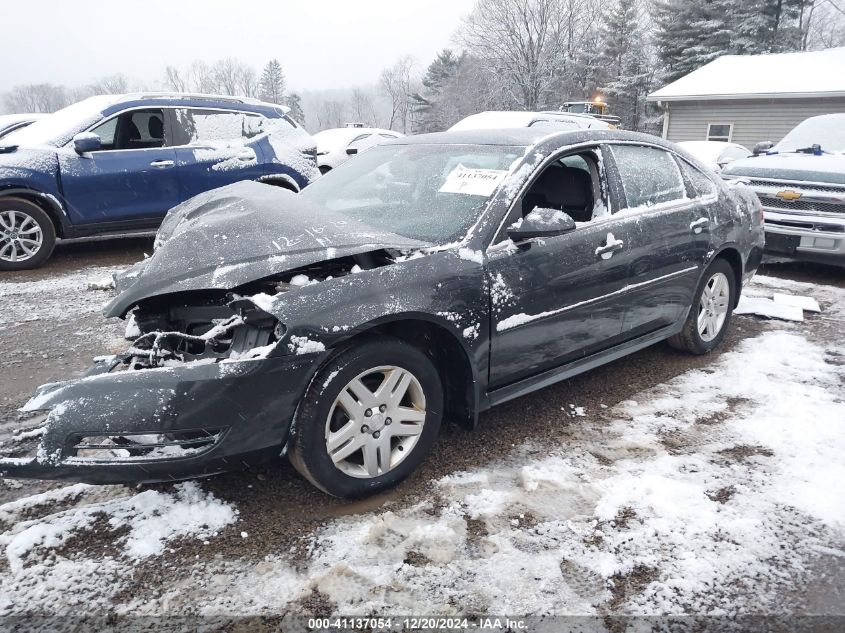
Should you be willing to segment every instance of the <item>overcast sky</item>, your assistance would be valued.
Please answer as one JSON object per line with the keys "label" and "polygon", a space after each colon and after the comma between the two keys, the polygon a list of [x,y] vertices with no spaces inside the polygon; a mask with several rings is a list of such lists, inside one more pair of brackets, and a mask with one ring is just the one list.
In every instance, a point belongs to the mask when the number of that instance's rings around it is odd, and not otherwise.
{"label": "overcast sky", "polygon": [[5,28],[0,39],[0,92],[20,83],[62,83],[70,86],[88,83],[103,75],[118,73],[149,83],[162,79],[166,65],[186,66],[195,59],[211,61],[231,55],[260,68],[273,56],[281,61],[291,90],[338,88],[375,82],[381,70],[404,54],[414,55],[421,67],[428,64],[438,50],[453,44],[452,38],[462,18],[471,11],[475,0],[147,0],[140,2],[93,0],[4,0],[4,4],[14,4],[14,28]]}

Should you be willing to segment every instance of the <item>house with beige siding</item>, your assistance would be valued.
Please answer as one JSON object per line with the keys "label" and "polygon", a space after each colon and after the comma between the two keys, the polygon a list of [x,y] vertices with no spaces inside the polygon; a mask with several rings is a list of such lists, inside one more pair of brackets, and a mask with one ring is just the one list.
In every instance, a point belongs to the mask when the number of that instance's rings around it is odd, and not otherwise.
{"label": "house with beige siding", "polygon": [[811,116],[845,111],[845,47],[819,51],[745,56],[735,55],[722,56],[649,95],[647,100],[657,103],[664,112],[663,137],[671,141],[707,140],[730,141],[752,149],[756,143],[763,141],[777,142],[798,123]]}

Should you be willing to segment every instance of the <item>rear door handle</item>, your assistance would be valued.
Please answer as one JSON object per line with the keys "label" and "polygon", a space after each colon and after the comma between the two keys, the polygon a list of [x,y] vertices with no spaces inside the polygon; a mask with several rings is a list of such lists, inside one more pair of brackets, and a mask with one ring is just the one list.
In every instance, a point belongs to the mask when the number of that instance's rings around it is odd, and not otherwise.
{"label": "rear door handle", "polygon": [[690,229],[696,234],[700,234],[704,228],[708,226],[710,222],[708,218],[701,218],[694,221],[690,224]]}
{"label": "rear door handle", "polygon": [[158,160],[150,162],[150,166],[156,168],[160,168],[158,169],[173,167],[176,163],[172,160]]}
{"label": "rear door handle", "polygon": [[255,152],[251,149],[247,149],[240,152],[236,156],[238,160],[248,162],[257,160],[257,156]]}

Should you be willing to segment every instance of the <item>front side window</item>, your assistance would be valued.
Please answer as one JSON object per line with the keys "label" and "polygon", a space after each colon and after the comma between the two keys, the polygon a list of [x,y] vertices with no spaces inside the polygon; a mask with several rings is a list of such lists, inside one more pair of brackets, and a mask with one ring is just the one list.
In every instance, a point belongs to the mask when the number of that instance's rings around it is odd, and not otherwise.
{"label": "front side window", "polygon": [[711,141],[717,141],[730,142],[732,137],[732,124],[714,123],[710,123],[708,126],[707,136],[706,140]]}
{"label": "front side window", "polygon": [[585,223],[609,214],[602,186],[598,149],[591,149],[566,156],[548,165],[531,184],[522,198],[522,212],[523,218],[536,208],[549,208],[565,212],[577,223]]}
{"label": "front side window", "polygon": [[122,150],[133,150],[165,147],[164,114],[161,109],[142,109],[128,111],[110,119],[90,130],[101,138],[101,150],[105,151]]}
{"label": "front side window", "polygon": [[446,244],[462,238],[484,211],[490,198],[504,180],[513,163],[521,157],[526,148],[511,146],[452,145],[412,144],[407,145],[377,146],[312,183],[299,194],[330,210],[373,227],[434,244]]}
{"label": "front side window", "polygon": [[621,180],[626,200],[626,208],[632,209],[645,208],[686,198],[685,185],[678,166],[672,156],[664,150],[652,147],[633,145],[616,145],[611,148]]}

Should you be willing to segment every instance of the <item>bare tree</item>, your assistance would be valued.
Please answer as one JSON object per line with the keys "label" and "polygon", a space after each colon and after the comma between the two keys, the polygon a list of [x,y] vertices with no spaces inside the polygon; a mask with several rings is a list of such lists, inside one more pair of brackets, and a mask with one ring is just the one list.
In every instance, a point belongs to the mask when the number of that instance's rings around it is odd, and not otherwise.
{"label": "bare tree", "polygon": [[224,94],[233,96],[238,94],[240,89],[241,69],[241,63],[234,58],[230,57],[219,60],[212,66],[212,74],[214,78],[216,86],[216,91]]}
{"label": "bare tree", "polygon": [[516,105],[529,110],[537,109],[565,63],[567,53],[572,54],[577,46],[576,26],[580,27],[578,15],[588,5],[588,0],[479,0],[474,10],[464,21],[459,36],[466,49],[482,62],[491,74],[502,77]]}
{"label": "bare tree", "polygon": [[391,112],[388,126],[391,130],[395,128],[407,134],[412,113],[412,97],[415,92],[413,73],[414,59],[409,56],[403,56],[392,66],[383,70],[380,79],[381,89],[391,102]]}
{"label": "bare tree", "polygon": [[372,95],[357,86],[352,91],[350,99],[350,107],[351,115],[355,122],[359,122],[372,127],[376,125],[376,115]]}
{"label": "bare tree", "polygon": [[341,101],[329,99],[323,102],[317,114],[318,124],[321,130],[340,127],[343,125],[346,112],[346,105]]}
{"label": "bare tree", "polygon": [[67,89],[63,86],[45,83],[41,84],[17,85],[4,95],[4,105],[6,110],[10,112],[35,112],[50,113],[65,107],[70,103]]}
{"label": "bare tree", "polygon": [[89,86],[92,94],[121,94],[129,92],[129,81],[125,75],[121,74],[116,74],[102,77]]}
{"label": "bare tree", "polygon": [[214,93],[218,91],[214,70],[205,62],[201,60],[196,60],[190,66],[188,72],[189,80],[187,81],[188,89],[201,93]]}
{"label": "bare tree", "polygon": [[180,70],[176,67],[168,65],[165,70],[165,84],[168,89],[177,92],[188,92],[189,90],[187,78],[183,76]]}

